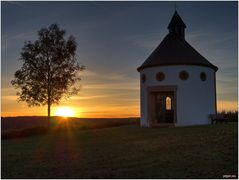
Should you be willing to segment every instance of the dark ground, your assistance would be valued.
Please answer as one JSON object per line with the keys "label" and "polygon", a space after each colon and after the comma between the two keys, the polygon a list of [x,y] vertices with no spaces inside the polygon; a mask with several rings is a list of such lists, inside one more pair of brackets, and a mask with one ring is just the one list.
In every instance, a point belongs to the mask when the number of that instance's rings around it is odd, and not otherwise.
{"label": "dark ground", "polygon": [[136,122],[131,125],[119,126],[115,127],[85,130],[65,124],[63,128],[56,126],[46,133],[36,136],[8,139],[2,140],[1,158],[2,162],[1,172],[2,178],[105,178],[221,178],[225,175],[237,175],[238,164],[237,123],[185,127],[171,128],[140,128]]}

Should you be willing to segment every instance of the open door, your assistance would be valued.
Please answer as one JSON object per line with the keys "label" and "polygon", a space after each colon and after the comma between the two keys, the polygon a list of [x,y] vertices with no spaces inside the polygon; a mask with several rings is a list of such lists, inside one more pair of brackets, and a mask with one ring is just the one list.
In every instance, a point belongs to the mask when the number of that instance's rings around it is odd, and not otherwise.
{"label": "open door", "polygon": [[177,86],[152,86],[147,88],[148,94],[148,117],[149,126],[168,125],[174,125],[177,121],[176,101],[177,97]]}

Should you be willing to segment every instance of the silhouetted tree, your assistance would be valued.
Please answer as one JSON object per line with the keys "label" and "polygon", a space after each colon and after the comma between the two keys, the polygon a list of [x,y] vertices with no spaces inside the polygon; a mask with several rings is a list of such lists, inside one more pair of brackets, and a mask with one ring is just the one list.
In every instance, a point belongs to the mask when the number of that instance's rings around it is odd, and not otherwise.
{"label": "silhouetted tree", "polygon": [[64,38],[65,34],[65,30],[60,29],[57,24],[53,24],[46,28],[42,28],[38,33],[38,38],[35,42],[27,41],[22,49],[20,60],[22,60],[23,64],[21,68],[15,72],[15,78],[11,82],[14,87],[21,90],[17,94],[19,97],[19,101],[25,101],[29,106],[33,106],[48,105],[48,128],[50,124],[51,104],[58,104],[63,97],[68,97],[78,93],[80,89],[80,86],[77,86],[77,82],[81,80],[78,72],[86,68],[78,64],[76,57],[76,51],[77,45],[75,40],[73,36],[70,36],[67,40]]}

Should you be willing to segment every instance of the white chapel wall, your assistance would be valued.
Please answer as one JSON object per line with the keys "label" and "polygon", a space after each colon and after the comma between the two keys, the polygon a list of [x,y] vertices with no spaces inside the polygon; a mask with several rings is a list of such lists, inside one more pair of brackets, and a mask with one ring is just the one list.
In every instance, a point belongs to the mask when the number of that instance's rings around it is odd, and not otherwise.
{"label": "white chapel wall", "polygon": [[[140,94],[141,100],[141,126],[148,126],[147,117],[148,117],[147,98],[147,87],[150,86],[177,85],[177,121],[176,126],[191,125],[202,124],[206,124],[210,123],[208,118],[208,114],[216,113],[215,105],[215,101],[214,76],[214,70],[208,67],[199,66],[191,65],[177,65],[173,66],[165,66],[146,68],[141,70],[140,75],[145,74],[146,78],[144,83],[141,82],[141,90]],[[179,73],[184,70],[189,73],[189,78],[184,81],[179,78]],[[160,82],[156,80],[156,74],[159,72],[163,72],[165,75],[165,79]],[[205,72],[207,77],[205,82],[200,79],[200,73]]]}

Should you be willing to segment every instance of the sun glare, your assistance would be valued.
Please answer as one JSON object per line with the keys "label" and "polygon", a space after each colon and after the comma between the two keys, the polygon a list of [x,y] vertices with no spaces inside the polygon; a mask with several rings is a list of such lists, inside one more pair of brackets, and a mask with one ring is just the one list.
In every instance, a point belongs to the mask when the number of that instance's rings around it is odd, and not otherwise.
{"label": "sun glare", "polygon": [[75,115],[75,113],[71,108],[67,107],[61,107],[57,108],[56,112],[56,116],[69,117],[74,117]]}

